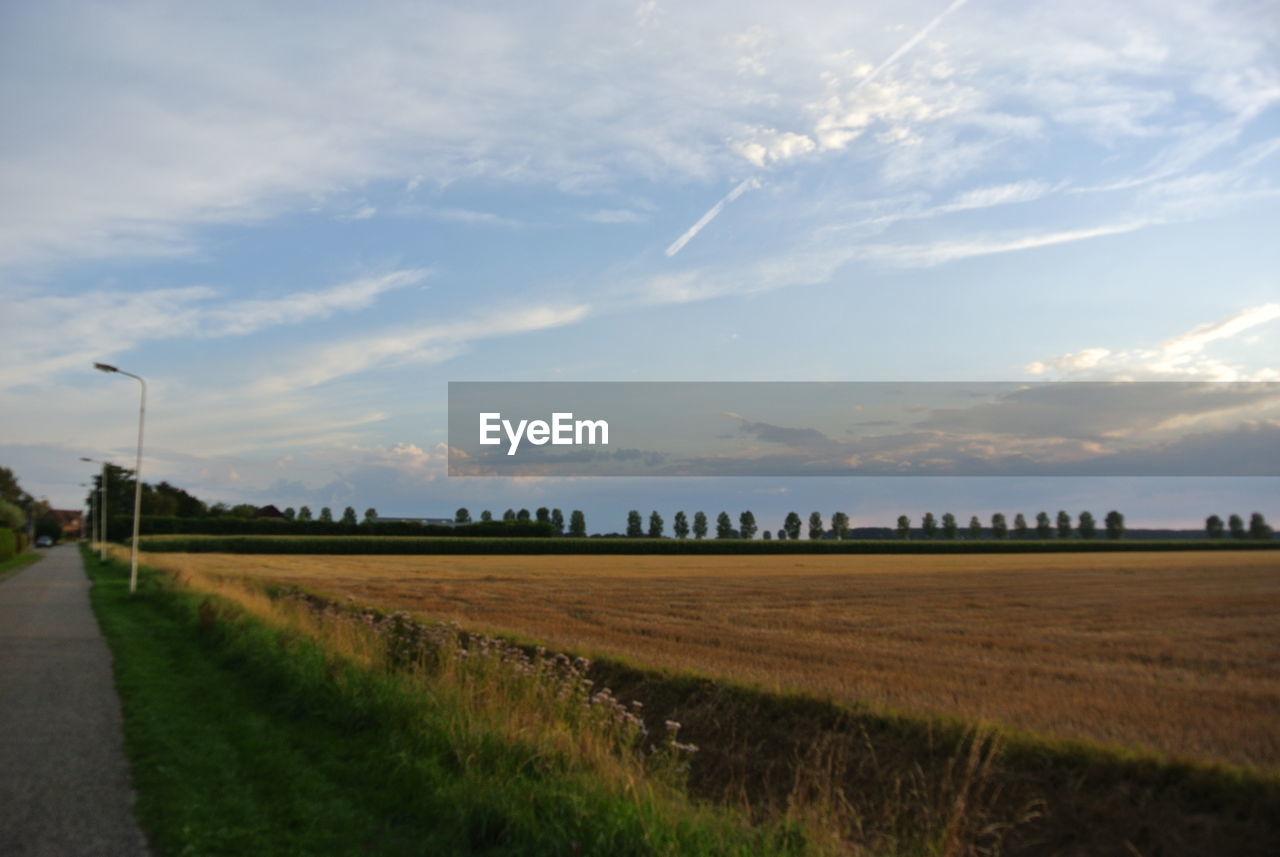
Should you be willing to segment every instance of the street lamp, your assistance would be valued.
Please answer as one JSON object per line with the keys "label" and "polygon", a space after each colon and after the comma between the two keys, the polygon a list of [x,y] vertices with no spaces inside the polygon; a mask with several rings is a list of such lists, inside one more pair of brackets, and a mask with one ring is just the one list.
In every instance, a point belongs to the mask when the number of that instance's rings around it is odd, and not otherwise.
{"label": "street lamp", "polygon": [[100,499],[97,519],[98,538],[100,553],[100,561],[105,563],[106,559],[105,553],[107,533],[106,529],[107,485],[107,461],[94,459],[81,456],[80,461],[95,463],[101,463],[102,469],[100,483]]}
{"label": "street lamp", "polygon": [[138,441],[135,474],[135,493],[131,555],[130,594],[136,592],[140,514],[141,492],[142,483],[141,474],[146,394],[146,381],[141,377],[107,364],[95,362],[93,367],[104,372],[121,374],[139,380],[141,388]]}

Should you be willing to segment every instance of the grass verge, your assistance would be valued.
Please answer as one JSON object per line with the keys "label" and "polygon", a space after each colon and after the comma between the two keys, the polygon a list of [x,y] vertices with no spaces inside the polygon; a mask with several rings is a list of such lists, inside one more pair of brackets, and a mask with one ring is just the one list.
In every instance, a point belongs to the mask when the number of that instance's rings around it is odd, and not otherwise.
{"label": "grass verge", "polygon": [[128,596],[126,566],[88,562],[93,606],[113,651],[140,821],[158,855],[546,854],[671,855],[811,854],[813,847],[798,823],[751,826],[737,813],[694,806],[660,771],[651,771],[588,722],[574,724],[560,716],[555,702],[502,694],[503,686],[474,671],[444,674],[389,668],[375,640],[315,622],[248,593],[213,592],[142,569],[138,595]]}
{"label": "grass verge", "polygon": [[32,551],[28,551],[3,562],[0,562],[0,582],[17,573],[23,569],[39,560],[43,555]]}

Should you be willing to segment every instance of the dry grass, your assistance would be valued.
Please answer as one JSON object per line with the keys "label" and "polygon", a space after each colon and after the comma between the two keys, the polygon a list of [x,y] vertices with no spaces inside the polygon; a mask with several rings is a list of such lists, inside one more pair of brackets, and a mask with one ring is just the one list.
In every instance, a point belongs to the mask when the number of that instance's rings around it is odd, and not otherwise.
{"label": "dry grass", "polygon": [[351,556],[147,555],[150,565],[194,572],[242,574],[305,586],[488,631],[516,634],[568,650],[625,657],[635,663],[720,676],[901,710],[991,720],[1055,736],[1154,749],[1178,757],[1280,768],[1280,552],[1164,553],[948,556]]}

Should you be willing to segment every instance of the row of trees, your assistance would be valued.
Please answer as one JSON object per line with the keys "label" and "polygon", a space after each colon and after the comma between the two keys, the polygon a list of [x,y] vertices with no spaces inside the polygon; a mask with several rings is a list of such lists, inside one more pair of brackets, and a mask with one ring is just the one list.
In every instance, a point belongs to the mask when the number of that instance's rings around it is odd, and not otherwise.
{"label": "row of trees", "polygon": [[[1084,510],[1075,523],[1067,512],[1059,511],[1055,524],[1045,511],[1036,515],[1035,538],[1068,538],[1077,533],[1081,538],[1092,539],[1099,533],[1093,514]],[[833,513],[828,528],[821,513],[816,511],[808,516],[806,536],[810,539],[847,539],[851,528],[848,514],[841,512]],[[715,539],[753,539],[760,530],[751,510],[739,514],[736,528],[728,512],[721,512],[716,518]],[[639,510],[631,510],[627,515],[626,536],[633,538],[663,538],[665,522],[658,510],[649,514],[647,528]],[[678,511],[674,516],[673,533],[677,539],[704,539],[709,533],[708,519],[704,511],[695,512],[691,522],[684,511]],[[952,513],[943,514],[940,519],[929,513],[923,517],[921,531],[925,538],[956,539],[961,529],[956,518]],[[782,540],[799,540],[806,529],[804,520],[793,510],[785,517],[783,527],[776,531],[776,538]],[[1116,510],[1105,515],[1104,528],[1107,538],[1118,539],[1124,535],[1124,516]],[[989,531],[991,538],[1002,539],[1010,536],[1010,527],[1003,512],[992,515]],[[1012,534],[1017,538],[1030,538],[1032,531],[1024,515],[1020,513],[1014,517]],[[987,533],[978,517],[972,516],[965,534],[972,539],[983,538]],[[910,538],[912,531],[910,517],[903,515],[897,519],[897,532],[900,538]],[[774,532],[764,530],[763,539],[774,539]]]}
{"label": "row of trees", "polygon": [[1274,532],[1261,513],[1255,512],[1250,515],[1250,520],[1247,531],[1242,517],[1237,514],[1231,514],[1225,527],[1221,518],[1216,514],[1209,516],[1206,520],[1206,532],[1210,538],[1222,538],[1228,530],[1232,538],[1241,539],[1248,537],[1258,539],[1270,539]]}
{"label": "row of trees", "polygon": [[[517,511],[509,508],[502,514],[502,521],[524,521],[535,520],[540,523],[546,523],[551,525],[556,535],[566,535],[570,537],[586,537],[585,514],[580,510],[573,510],[567,522],[561,509],[555,508],[539,507],[532,515],[526,507]],[[455,515],[455,523],[462,524],[473,523],[469,510],[464,507],[458,509]],[[487,509],[482,511],[479,520],[485,522],[494,520],[493,513]]]}
{"label": "row of trees", "polygon": [[[1071,515],[1065,511],[1059,511],[1053,521],[1047,512],[1039,512],[1035,517],[1034,537],[1038,539],[1069,538],[1076,534],[1082,539],[1094,539],[1098,534],[1098,524],[1092,513],[1086,510],[1081,512],[1074,525]],[[957,539],[960,529],[957,519],[952,513],[944,513],[939,520],[930,512],[922,518],[920,532],[925,538],[932,539],[940,535],[945,539]],[[994,513],[991,518],[989,530],[985,530],[977,515],[971,517],[966,530],[967,538],[982,539],[989,531],[990,538],[1001,539],[1009,538],[1011,532],[1007,517],[1002,513]],[[1107,538],[1116,539],[1123,537],[1125,530],[1124,515],[1112,509],[1104,518],[1104,530]],[[1024,515],[1019,513],[1014,516],[1012,532],[1013,538],[1030,538],[1033,530]],[[896,523],[898,538],[906,539],[911,537],[911,520],[907,515],[900,515]]]}

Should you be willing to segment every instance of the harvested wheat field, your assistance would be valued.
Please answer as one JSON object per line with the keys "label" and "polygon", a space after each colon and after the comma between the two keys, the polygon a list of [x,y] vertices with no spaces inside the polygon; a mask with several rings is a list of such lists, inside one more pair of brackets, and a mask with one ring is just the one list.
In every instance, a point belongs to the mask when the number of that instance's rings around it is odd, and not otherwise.
{"label": "harvested wheat field", "polygon": [[986,719],[1054,736],[1151,749],[1179,757],[1280,769],[1280,551],[1030,555],[856,556],[275,556],[152,553],[146,560],[154,566],[254,576],[299,585],[482,630],[508,633],[573,651],[621,657],[638,664],[695,672],[904,711]]}

